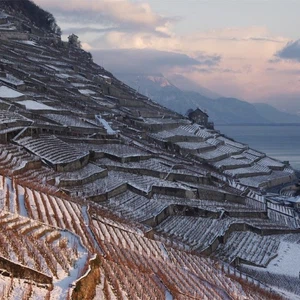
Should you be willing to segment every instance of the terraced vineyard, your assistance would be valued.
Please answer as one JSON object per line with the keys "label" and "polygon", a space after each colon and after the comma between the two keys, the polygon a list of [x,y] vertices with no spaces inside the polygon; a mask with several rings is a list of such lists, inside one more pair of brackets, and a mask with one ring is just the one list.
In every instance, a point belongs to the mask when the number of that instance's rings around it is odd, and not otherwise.
{"label": "terraced vineyard", "polygon": [[[273,262],[279,263],[286,258],[285,253],[293,255],[300,249],[291,236],[297,237],[300,229],[299,216],[293,208],[270,201],[266,195],[270,190],[294,183],[297,178],[293,169],[212,129],[208,129],[155,103],[127,86],[94,62],[90,54],[79,48],[61,40],[61,36],[50,30],[36,27],[21,11],[13,10],[7,1],[0,1],[0,259],[0,299],[216,299],[280,299],[287,294],[287,284],[277,285],[281,277],[288,276],[294,283],[296,276],[288,268],[285,274],[277,274]],[[270,268],[270,281],[265,278],[262,268]],[[296,287],[292,292],[294,297],[300,297]]]}

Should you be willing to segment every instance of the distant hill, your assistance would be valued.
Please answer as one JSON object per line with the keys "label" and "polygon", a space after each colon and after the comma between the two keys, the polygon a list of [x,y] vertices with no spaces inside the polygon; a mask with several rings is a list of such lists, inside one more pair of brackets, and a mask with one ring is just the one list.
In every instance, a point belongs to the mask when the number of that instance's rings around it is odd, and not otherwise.
{"label": "distant hill", "polygon": [[300,123],[300,116],[296,115],[292,115],[292,114],[280,111],[268,104],[264,103],[255,103],[252,105],[254,105],[259,114],[269,121],[273,123]]}
{"label": "distant hill", "polygon": [[184,91],[190,91],[197,92],[206,97],[213,99],[217,99],[223,96],[214,92],[204,87],[197,83],[190,80],[186,77],[180,74],[175,74],[173,75],[168,76],[168,78],[175,86]]}
{"label": "distant hill", "polygon": [[[234,98],[219,97],[214,99],[195,91],[188,91],[180,88],[173,82],[180,82],[180,78],[184,81],[180,86],[189,86],[193,89],[196,89],[196,84],[190,81],[184,77],[179,75],[175,75],[172,80],[167,79],[161,74],[146,75],[128,74],[123,74],[116,75],[122,80],[132,87],[148,97],[156,101],[160,104],[181,114],[185,114],[188,109],[199,107],[207,112],[211,120],[218,124],[257,124],[280,123],[300,123],[300,117],[290,114],[282,112],[267,104],[263,104],[259,103],[253,104]],[[199,87],[204,90],[205,88]]]}
{"label": "distant hill", "polygon": [[289,113],[291,114],[300,116],[300,94],[294,93],[296,94],[292,94],[282,93],[283,94],[278,94],[267,97],[256,101],[259,102],[268,103],[272,103],[272,106],[276,107],[278,110]]}

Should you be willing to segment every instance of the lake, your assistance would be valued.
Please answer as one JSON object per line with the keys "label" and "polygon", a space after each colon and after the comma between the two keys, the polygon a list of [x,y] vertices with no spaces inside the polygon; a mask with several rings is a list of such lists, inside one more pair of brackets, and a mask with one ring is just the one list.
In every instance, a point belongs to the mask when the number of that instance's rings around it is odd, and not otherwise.
{"label": "lake", "polygon": [[291,165],[294,169],[300,170],[300,125],[229,125],[216,125],[215,129],[237,141],[247,144],[252,148],[262,151],[268,155],[281,161],[289,161]]}

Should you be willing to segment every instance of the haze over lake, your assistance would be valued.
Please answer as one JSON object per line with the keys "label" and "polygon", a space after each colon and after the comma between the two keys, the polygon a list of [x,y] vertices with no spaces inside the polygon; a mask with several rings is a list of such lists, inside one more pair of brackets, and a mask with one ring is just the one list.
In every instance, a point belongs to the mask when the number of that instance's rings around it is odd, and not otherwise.
{"label": "haze over lake", "polygon": [[265,152],[268,155],[281,161],[289,161],[292,167],[300,171],[300,125],[265,125],[267,126],[255,125],[251,126],[245,125],[217,125],[215,128],[230,137],[240,142],[247,144],[252,148]]}

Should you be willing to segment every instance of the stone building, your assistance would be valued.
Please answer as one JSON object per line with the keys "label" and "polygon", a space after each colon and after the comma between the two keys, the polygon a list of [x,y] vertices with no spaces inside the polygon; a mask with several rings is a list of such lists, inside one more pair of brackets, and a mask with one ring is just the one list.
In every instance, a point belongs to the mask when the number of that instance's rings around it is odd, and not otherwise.
{"label": "stone building", "polygon": [[189,110],[187,113],[188,117],[191,121],[200,125],[203,125],[204,127],[213,129],[214,127],[214,126],[213,122],[209,122],[208,119],[209,117],[207,113],[199,108],[194,109],[196,110]]}

